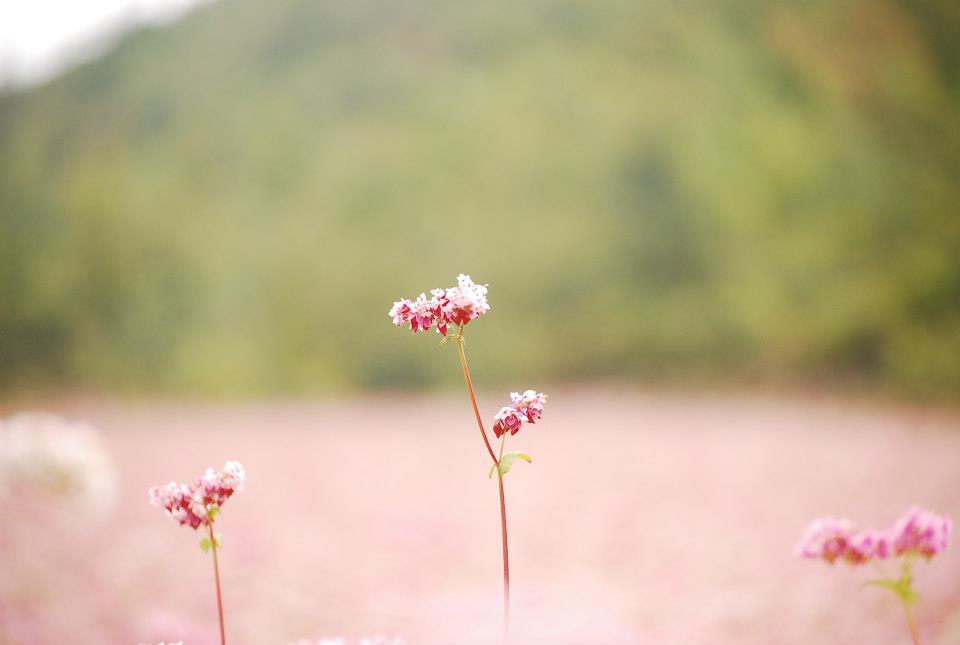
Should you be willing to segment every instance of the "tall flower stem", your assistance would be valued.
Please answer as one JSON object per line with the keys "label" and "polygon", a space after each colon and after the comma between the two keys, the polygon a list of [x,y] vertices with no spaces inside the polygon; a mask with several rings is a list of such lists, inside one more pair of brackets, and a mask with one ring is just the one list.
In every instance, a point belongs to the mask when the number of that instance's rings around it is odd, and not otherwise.
{"label": "tall flower stem", "polygon": [[902,568],[901,576],[895,583],[895,592],[901,602],[913,643],[913,645],[921,645],[919,631],[913,611],[913,607],[917,600],[917,595],[913,590],[912,585],[913,581],[912,568],[915,556],[909,553],[905,558]]}
{"label": "tall flower stem", "polygon": [[499,468],[499,460],[493,450],[486,433],[478,407],[475,393],[464,349],[463,332],[462,326],[455,339],[466,384],[477,423],[485,446],[497,471],[500,507],[503,566],[504,595],[503,600],[503,640],[507,640],[509,632],[509,612],[510,600],[509,565],[507,523],[503,476]]}
{"label": "tall flower stem", "polygon": [[218,559],[218,543],[213,531],[213,523],[211,522],[207,525],[210,543],[212,552],[216,591],[217,603],[221,645],[226,645],[221,589],[220,577]]}
{"label": "tall flower stem", "polygon": [[503,641],[507,641],[509,634],[510,592],[509,569],[508,542],[505,498],[503,476],[498,469],[498,481],[501,523],[502,548],[503,552],[503,574],[504,586],[503,609]]}
{"label": "tall flower stem", "polygon": [[921,642],[918,627],[914,615],[911,602],[907,600],[901,600],[912,639],[914,645],[921,645]]}

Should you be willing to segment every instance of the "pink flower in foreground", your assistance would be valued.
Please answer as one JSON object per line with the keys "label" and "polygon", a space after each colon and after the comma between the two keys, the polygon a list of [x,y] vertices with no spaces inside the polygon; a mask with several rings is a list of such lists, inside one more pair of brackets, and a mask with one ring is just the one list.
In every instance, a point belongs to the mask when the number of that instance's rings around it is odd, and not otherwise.
{"label": "pink flower in foreground", "polygon": [[462,326],[486,313],[490,308],[486,298],[487,285],[476,285],[468,275],[460,274],[458,278],[458,285],[445,289],[432,289],[430,299],[423,292],[415,300],[401,299],[395,302],[389,313],[395,325],[402,327],[409,324],[413,333],[420,331],[428,331],[435,323],[439,334],[446,336],[450,324]]}
{"label": "pink flower in foreground", "polygon": [[897,522],[892,532],[892,541],[894,553],[898,556],[910,554],[920,555],[928,559],[947,548],[952,528],[951,520],[914,506]]}
{"label": "pink flower in foreground", "polygon": [[[389,313],[393,319],[395,325],[399,326],[410,325],[413,332],[429,330],[439,318],[439,304],[432,300],[427,300],[425,294],[421,294],[414,301],[403,299],[395,302]],[[438,326],[438,332],[443,321],[439,319]]]}
{"label": "pink flower in foreground", "polygon": [[875,559],[882,560],[895,556],[918,555],[930,558],[947,548],[952,527],[950,520],[913,506],[891,529],[857,531],[850,521],[827,517],[816,519],[809,525],[804,537],[795,549],[798,556],[809,559],[822,559],[831,564],[839,558],[853,565],[865,564]]}
{"label": "pink flower in foreground", "polygon": [[850,539],[843,557],[846,562],[855,565],[864,564],[875,558],[880,559],[886,559],[890,553],[890,539],[885,531],[861,531],[854,534]]}
{"label": "pink flower in foreground", "polygon": [[511,393],[511,405],[502,408],[494,417],[493,430],[497,438],[508,432],[513,436],[521,429],[523,422],[536,423],[542,415],[547,396],[532,390],[527,390],[522,394],[515,392]]}
{"label": "pink flower in foreground", "polygon": [[495,416],[495,421],[493,426],[493,430],[497,438],[501,437],[504,433],[508,432],[513,436],[521,429],[523,421],[521,415],[512,407],[507,406],[502,408]]}
{"label": "pink flower in foreground", "polygon": [[204,508],[213,505],[219,507],[235,492],[242,489],[245,478],[245,473],[242,465],[235,461],[228,461],[220,472],[215,472],[212,468],[208,468],[205,474],[197,480],[196,493],[199,497]]}
{"label": "pink flower in foreground", "polygon": [[212,508],[219,508],[236,492],[242,490],[245,479],[245,473],[242,465],[235,461],[227,461],[222,470],[218,472],[210,468],[193,485],[171,482],[165,485],[152,487],[147,491],[152,504],[166,510],[167,514],[180,525],[186,525],[193,529],[210,523],[209,513]]}
{"label": "pink flower in foreground", "polygon": [[[453,324],[464,325],[487,312],[490,308],[487,302],[487,285],[476,285],[468,275],[460,274],[458,278],[458,286],[446,289],[445,293],[437,299],[441,306],[441,312],[444,318]],[[437,291],[434,291],[435,297],[437,297]]]}
{"label": "pink flower in foreground", "polygon": [[402,326],[412,321],[415,314],[414,309],[414,303],[406,299],[402,299],[395,302],[389,313],[392,318],[395,325]]}
{"label": "pink flower in foreground", "polygon": [[152,504],[165,509],[170,518],[182,525],[187,525],[194,529],[198,528],[204,521],[205,511],[200,516],[194,510],[194,492],[191,486],[170,481],[167,485],[151,487],[148,492]]}
{"label": "pink flower in foreground", "polygon": [[523,414],[528,422],[533,423],[539,420],[543,412],[547,397],[545,394],[535,392],[534,390],[527,390],[522,394],[515,392],[510,394],[513,407],[519,412]]}
{"label": "pink flower in foreground", "polygon": [[863,565],[875,559],[882,560],[892,556],[902,557],[899,577],[884,577],[866,583],[891,591],[900,601],[914,645],[921,645],[920,632],[912,608],[919,596],[913,588],[913,560],[918,555],[929,559],[947,547],[952,526],[950,520],[915,506],[896,522],[893,528],[876,531],[856,531],[849,521],[827,517],[814,520],[809,526],[803,539],[796,547],[797,554],[802,557],[814,559],[823,559],[831,564],[840,557],[851,565]]}
{"label": "pink flower in foreground", "polygon": [[848,548],[854,533],[854,525],[848,520],[828,516],[813,520],[808,526],[803,539],[796,547],[795,551],[798,556],[808,559],[822,559],[831,564],[837,559],[844,556]]}

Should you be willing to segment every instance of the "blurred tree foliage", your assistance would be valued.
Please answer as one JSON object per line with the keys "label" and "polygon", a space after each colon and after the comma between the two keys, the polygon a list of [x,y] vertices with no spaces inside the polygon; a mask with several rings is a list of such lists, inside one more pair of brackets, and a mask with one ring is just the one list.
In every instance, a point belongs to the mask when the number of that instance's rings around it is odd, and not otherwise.
{"label": "blurred tree foliage", "polygon": [[960,11],[954,0],[547,1],[450,3],[440,0],[226,0],[197,11],[175,26],[130,34],[106,56],[39,87],[0,95],[0,388],[57,386],[218,394],[280,393],[372,387],[418,387],[456,377],[454,356],[432,349],[435,339],[405,337],[385,315],[393,299],[452,282],[461,270],[490,285],[493,313],[468,332],[480,381],[521,387],[548,379],[741,380],[811,383],[853,380],[906,393],[960,395]]}

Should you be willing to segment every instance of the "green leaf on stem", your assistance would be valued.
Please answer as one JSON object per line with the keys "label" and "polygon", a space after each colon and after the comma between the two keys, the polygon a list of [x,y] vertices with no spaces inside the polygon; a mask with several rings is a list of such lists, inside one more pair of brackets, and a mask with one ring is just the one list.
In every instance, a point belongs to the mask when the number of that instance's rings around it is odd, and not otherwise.
{"label": "green leaf on stem", "polygon": [[[528,454],[523,452],[514,451],[504,454],[499,461],[499,471],[501,475],[507,474],[510,470],[515,460],[519,458],[529,463],[532,463],[532,459]],[[488,474],[488,478],[492,478],[496,465],[491,465]]]}
{"label": "green leaf on stem", "polygon": [[217,532],[214,536],[214,545],[217,549],[222,548],[222,535],[218,533]]}
{"label": "green leaf on stem", "polygon": [[897,579],[887,578],[872,580],[864,583],[864,586],[874,586],[889,590],[897,596],[901,601],[907,605],[912,605],[918,600],[919,596],[912,588],[912,576],[903,576]]}
{"label": "green leaf on stem", "polygon": [[199,545],[202,551],[205,553],[209,552],[211,546],[211,542],[209,537],[205,537],[200,540]]}
{"label": "green leaf on stem", "polygon": [[220,512],[220,508],[218,506],[211,504],[207,510],[208,519],[212,522],[216,516]]}

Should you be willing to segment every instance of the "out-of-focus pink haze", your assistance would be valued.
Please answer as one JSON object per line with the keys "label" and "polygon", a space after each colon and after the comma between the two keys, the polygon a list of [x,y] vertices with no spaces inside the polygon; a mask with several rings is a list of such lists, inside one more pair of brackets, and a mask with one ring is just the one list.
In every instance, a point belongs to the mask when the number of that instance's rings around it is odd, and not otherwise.
{"label": "out-of-focus pink haze", "polygon": [[[338,402],[234,405],[152,405],[78,401],[60,404],[58,412],[99,426],[118,471],[119,500],[115,511],[105,516],[57,516],[14,500],[4,507],[0,561],[0,643],[50,645],[76,640],[108,643],[178,641],[196,645],[214,642],[217,628],[209,558],[198,549],[196,533],[179,530],[147,502],[146,489],[157,482],[188,479],[208,466],[236,458],[247,468],[247,486],[216,523],[223,536],[221,560],[228,639],[234,645],[269,645],[328,635],[401,634],[408,643],[490,643],[498,635],[500,557],[496,499],[468,406],[457,398],[386,397]],[[647,643],[661,645],[808,645],[812,643],[898,645],[908,639],[893,595],[861,586],[872,576],[864,569],[801,561],[792,550],[808,519],[822,514],[856,517],[866,525],[887,525],[913,503],[960,517],[960,418],[953,413],[906,407],[853,405],[817,400],[621,393],[552,389],[548,417],[508,442],[534,456],[505,477],[509,495],[514,643]],[[954,547],[915,569],[919,621],[927,643],[955,643],[960,633],[960,556]],[[497,403],[498,395],[482,392],[481,407]],[[56,530],[34,531],[40,520]]]}

